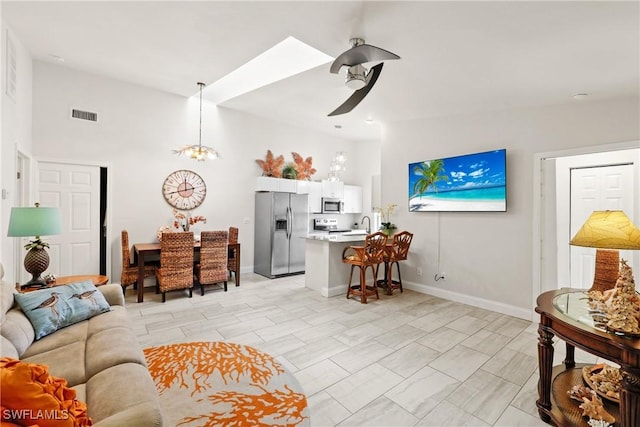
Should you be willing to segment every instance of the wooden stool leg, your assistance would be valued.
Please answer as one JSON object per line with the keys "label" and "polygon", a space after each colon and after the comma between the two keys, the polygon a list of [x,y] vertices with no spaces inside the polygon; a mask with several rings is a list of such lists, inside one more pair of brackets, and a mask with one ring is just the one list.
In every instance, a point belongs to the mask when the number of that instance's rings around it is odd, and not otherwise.
{"label": "wooden stool leg", "polygon": [[350,274],[349,278],[348,289],[347,293],[346,298],[349,299],[351,291],[352,276],[353,274],[354,267],[355,266],[351,265]]}
{"label": "wooden stool leg", "polygon": [[378,287],[376,282],[377,276],[377,271],[378,265],[374,266],[376,267],[372,266],[371,265],[373,277],[373,287],[375,294],[376,298],[379,299]]}
{"label": "wooden stool leg", "polygon": [[366,270],[361,267],[360,268],[360,283],[361,301],[362,305],[367,303],[366,294],[366,282],[365,271]]}
{"label": "wooden stool leg", "polygon": [[399,288],[401,293],[403,292],[403,288],[402,284],[401,275],[399,264],[400,263],[396,262],[398,276],[398,280]]}

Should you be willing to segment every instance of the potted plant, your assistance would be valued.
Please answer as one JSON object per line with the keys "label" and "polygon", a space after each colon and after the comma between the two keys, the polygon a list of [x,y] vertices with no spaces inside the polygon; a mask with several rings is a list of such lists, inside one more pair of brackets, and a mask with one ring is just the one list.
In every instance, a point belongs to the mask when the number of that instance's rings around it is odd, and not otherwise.
{"label": "potted plant", "polygon": [[385,208],[374,208],[375,211],[381,214],[382,223],[381,221],[380,231],[387,235],[388,237],[392,237],[397,229],[396,225],[391,222],[391,216],[398,204],[390,204]]}
{"label": "potted plant", "polygon": [[293,180],[297,179],[298,174],[294,166],[290,164],[288,164],[283,168],[282,173],[282,178],[287,179],[293,179]]}

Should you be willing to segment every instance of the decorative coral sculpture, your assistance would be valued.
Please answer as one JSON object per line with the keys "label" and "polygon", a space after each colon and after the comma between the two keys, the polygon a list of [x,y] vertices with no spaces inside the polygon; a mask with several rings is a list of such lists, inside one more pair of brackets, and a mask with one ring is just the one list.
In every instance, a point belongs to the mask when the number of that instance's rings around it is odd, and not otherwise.
{"label": "decorative coral sculpture", "polygon": [[257,158],[256,163],[263,169],[263,176],[274,177],[278,178],[282,176],[282,169],[285,163],[283,155],[274,158],[273,153],[268,149],[265,161]]}
{"label": "decorative coral sculpture", "polygon": [[615,418],[609,413],[604,409],[602,402],[597,396],[592,396],[591,399],[583,396],[583,403],[578,407],[583,410],[583,416],[587,416],[591,419],[596,420],[601,420],[607,423],[611,424],[615,422]]}
{"label": "decorative coral sculpture", "polygon": [[297,173],[297,180],[308,180],[315,172],[316,174],[316,169],[312,167],[312,156],[305,158],[304,160],[302,156],[295,152],[292,152],[292,154],[295,164],[293,165]]}

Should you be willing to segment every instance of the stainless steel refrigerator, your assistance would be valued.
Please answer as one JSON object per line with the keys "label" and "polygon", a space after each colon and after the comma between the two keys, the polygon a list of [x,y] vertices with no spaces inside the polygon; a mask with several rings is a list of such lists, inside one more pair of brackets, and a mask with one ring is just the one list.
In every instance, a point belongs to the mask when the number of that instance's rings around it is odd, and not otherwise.
{"label": "stainless steel refrigerator", "polygon": [[254,272],[269,278],[290,274],[305,273],[305,239],[308,229],[308,196],[304,194],[273,192],[255,192],[254,268]]}

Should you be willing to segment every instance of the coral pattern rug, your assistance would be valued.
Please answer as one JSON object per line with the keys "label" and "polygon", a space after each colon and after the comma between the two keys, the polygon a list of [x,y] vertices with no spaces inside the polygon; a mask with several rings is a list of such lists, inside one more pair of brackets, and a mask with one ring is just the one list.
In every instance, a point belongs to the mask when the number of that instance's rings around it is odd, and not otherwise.
{"label": "coral pattern rug", "polygon": [[310,426],[306,396],[296,378],[271,356],[252,347],[226,342],[192,342],[147,348],[143,351],[159,394],[166,425],[175,426]]}

